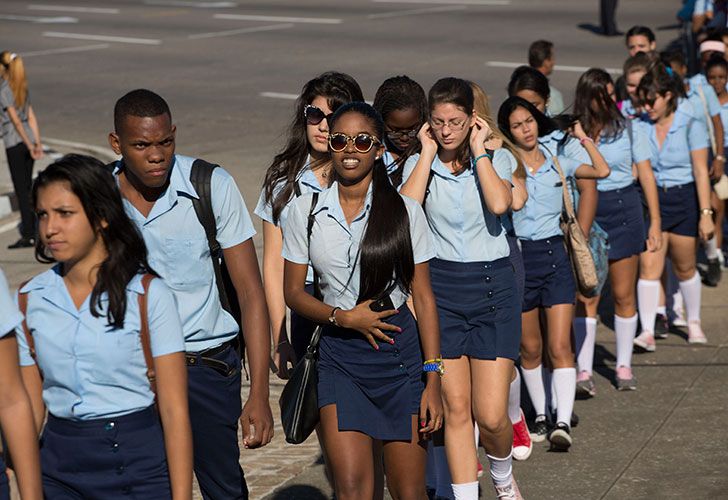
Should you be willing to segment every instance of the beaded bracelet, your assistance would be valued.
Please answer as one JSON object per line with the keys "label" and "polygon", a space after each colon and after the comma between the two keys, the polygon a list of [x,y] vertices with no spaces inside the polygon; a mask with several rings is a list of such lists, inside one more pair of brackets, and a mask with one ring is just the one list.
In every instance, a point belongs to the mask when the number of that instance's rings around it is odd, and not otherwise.
{"label": "beaded bracelet", "polygon": [[477,162],[482,158],[487,158],[492,161],[493,159],[493,155],[490,153],[486,152],[474,158],[473,163],[473,165],[477,165]]}
{"label": "beaded bracelet", "polygon": [[423,372],[437,372],[441,377],[444,373],[444,366],[443,362],[441,358],[437,358],[428,360],[423,363]]}

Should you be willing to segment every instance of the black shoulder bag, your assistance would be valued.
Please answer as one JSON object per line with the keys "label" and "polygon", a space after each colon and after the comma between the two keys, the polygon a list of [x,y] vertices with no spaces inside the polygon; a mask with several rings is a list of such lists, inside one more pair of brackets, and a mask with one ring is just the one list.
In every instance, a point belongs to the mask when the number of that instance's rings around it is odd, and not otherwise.
{"label": "black shoulder bag", "polygon": [[[322,328],[319,324],[313,334],[303,359],[298,362],[283,390],[279,400],[282,424],[287,442],[293,444],[299,444],[304,442],[314,430],[319,421],[319,413],[317,392],[318,374],[318,346]],[[313,193],[307,226],[307,236],[310,256],[310,242],[315,216],[314,212],[318,198],[318,193]],[[314,282],[315,296],[320,296],[318,292],[318,277],[314,271]]]}

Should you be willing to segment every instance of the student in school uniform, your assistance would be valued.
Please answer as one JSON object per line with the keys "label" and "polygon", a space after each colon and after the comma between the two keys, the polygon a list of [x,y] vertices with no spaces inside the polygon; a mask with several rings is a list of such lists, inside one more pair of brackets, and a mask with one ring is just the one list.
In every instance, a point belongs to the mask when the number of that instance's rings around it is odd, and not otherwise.
{"label": "student in school uniform", "polygon": [[424,90],[419,84],[410,78],[404,75],[389,78],[383,82],[377,90],[372,106],[379,112],[385,122],[385,133],[384,144],[386,149],[383,157],[394,186],[400,186],[406,162],[414,154],[419,152],[420,145],[417,135],[421,127],[427,119],[427,102]]}
{"label": "student in school uniform", "polygon": [[[636,390],[636,380],[631,371],[632,350],[638,322],[635,291],[638,273],[639,255],[646,250],[652,252],[659,250],[662,238],[657,190],[650,162],[650,155],[646,124],[626,120],[616,106],[613,80],[607,72],[601,69],[590,69],[581,76],[577,84],[574,110],[589,137],[594,141],[612,171],[608,177],[597,181],[599,193],[596,221],[607,233],[609,241],[609,276],[615,307],[614,325],[616,340],[616,356],[615,385],[618,390]],[[587,334],[578,355],[577,395],[591,397],[596,393],[592,375],[598,296],[587,299],[585,315],[578,314],[574,321],[574,330],[586,330]],[[638,180],[646,199],[650,218],[649,227],[645,227],[640,195],[634,186],[633,165],[636,166]]]}
{"label": "student in school uniform", "polygon": [[36,426],[40,430],[46,405],[49,415],[41,437],[41,462],[45,498],[91,498],[190,499],[192,494],[192,440],[188,410],[184,341],[174,295],[149,265],[143,239],[125,213],[118,190],[110,173],[95,158],[69,154],[40,172],[33,186],[32,199],[39,222],[36,259],[56,265],[22,285],[17,298],[27,318],[16,330],[23,378],[33,405]]}
{"label": "student in school uniform", "polygon": [[[649,27],[638,25],[634,25],[625,34],[625,46],[628,52],[630,58],[641,52],[645,53],[649,53],[656,50],[656,38],[654,33]],[[615,91],[618,101],[622,101],[630,98],[629,92],[627,91],[625,74],[621,74],[615,83]]]}
{"label": "student in school uniform", "polygon": [[23,60],[21,56],[4,50],[0,55],[0,134],[3,138],[9,170],[21,215],[20,232],[21,238],[7,247],[10,249],[25,248],[34,246],[35,222],[30,201],[30,194],[34,162],[42,157],[43,152],[38,123],[30,99]]}
{"label": "student in school uniform", "polygon": [[[299,314],[325,326],[319,344],[318,391],[321,436],[333,475],[336,498],[343,500],[374,497],[375,467],[372,455],[376,443],[382,443],[388,486],[393,498],[425,498],[426,435],[439,429],[442,424],[440,341],[435,301],[430,287],[428,261],[435,255],[423,211],[414,201],[399,195],[390,181],[382,158],[384,125],[380,115],[367,103],[354,102],[341,106],[330,119],[329,145],[336,180],[328,190],[301,196],[293,202],[284,227],[285,289],[286,304]],[[304,290],[309,261],[319,278],[321,297],[316,298]],[[405,301],[411,292],[420,328]]]}
{"label": "student in school uniform", "polygon": [[436,300],[441,330],[442,355],[447,376],[443,378],[443,397],[445,412],[445,445],[455,499],[473,500],[478,497],[477,456],[473,438],[473,414],[480,429],[490,465],[490,474],[499,498],[521,498],[512,473],[512,426],[507,416],[508,394],[520,338],[519,305],[506,235],[500,217],[506,214],[511,204],[511,166],[505,163],[496,170],[493,151],[486,151],[485,143],[492,133],[486,121],[476,115],[473,91],[469,81],[450,77],[438,80],[429,91],[428,100],[430,119],[419,132],[422,151],[414,165],[405,172],[401,193],[422,203],[435,239],[436,258],[430,264],[432,285]]}
{"label": "student in school uniform", "polygon": [[205,230],[196,213],[193,202],[204,194],[196,192],[190,177],[195,159],[175,154],[175,128],[167,102],[150,90],[137,89],[119,98],[114,108],[114,131],[109,136],[109,142],[114,152],[123,158],[114,165],[114,173],[127,213],[144,237],[151,263],[175,294],[182,322],[188,371],[190,414],[193,432],[196,476],[204,499],[248,499],[248,493],[243,471],[239,463],[240,453],[237,436],[238,420],[242,428],[244,447],[254,448],[266,445],[273,436],[272,415],[269,402],[270,330],[265,297],[252,238],[255,231],[241,195],[232,177],[220,166],[212,171],[210,193],[217,240],[235,291],[229,302],[237,301],[242,312],[241,320],[250,372],[251,389],[244,407],[241,400],[241,359],[238,321],[221,304],[210,247]]}
{"label": "student in school uniform", "polygon": [[[547,78],[552,74],[555,64],[554,46],[552,42],[544,40],[538,40],[530,44],[528,55],[528,60],[529,66],[539,71]],[[548,104],[548,113],[553,116],[562,113],[565,108],[562,93],[549,83],[550,96]]]}
{"label": "student in school uniform", "polygon": [[708,170],[709,136],[705,126],[694,117],[690,103],[679,99],[682,91],[680,79],[669,74],[662,64],[643,77],[638,88],[638,95],[651,119],[649,133],[650,159],[658,187],[663,246],[658,252],[642,254],[640,265],[641,272],[638,284],[638,305],[642,332],[634,340],[634,344],[648,351],[655,351],[654,322],[659,299],[660,277],[663,271],[665,256],[669,253],[686,309],[689,343],[707,343],[700,321],[701,281],[696,269],[696,246],[698,238],[706,240],[712,237],[714,229],[710,204],[710,184]]}
{"label": "student in school uniform", "polygon": [[[357,82],[349,75],[336,72],[326,72],[307,82],[303,87],[294,107],[294,115],[283,150],[276,155],[266,174],[259,200],[254,212],[263,222],[263,276],[268,307],[273,332],[274,358],[279,377],[286,379],[289,375],[289,366],[303,357],[316,325],[295,313],[291,313],[291,329],[290,340],[286,327],[286,310],[283,292],[282,226],[290,209],[290,203],[297,197],[310,192],[320,192],[330,185],[332,174],[331,162],[327,141],[329,126],[328,120],[338,107],[351,101],[363,101],[363,95]],[[309,270],[307,285],[309,293],[313,293],[313,271]]]}
{"label": "student in school uniform", "polygon": [[646,118],[646,115],[642,109],[642,105],[639,101],[636,92],[638,86],[641,79],[657,61],[657,55],[653,52],[639,52],[625,60],[622,77],[625,83],[625,94],[620,96],[617,106],[625,117],[630,119],[639,118]]}
{"label": "student in school uniform", "polygon": [[[15,330],[22,324],[23,316],[12,299],[4,273],[0,270],[0,424],[13,461],[13,469],[18,481],[19,492],[22,499],[39,500],[43,498],[42,492],[37,434],[33,418],[33,414],[29,398],[22,380],[19,366],[17,342],[15,336]],[[10,500],[9,483],[4,462],[0,456],[0,500]]]}
{"label": "student in school uniform", "polygon": [[[539,135],[551,132],[555,124],[530,103],[520,97],[509,97],[499,109],[498,123],[501,130],[517,147],[528,171],[526,181],[528,200],[523,208],[512,215],[515,231],[521,244],[526,274],[525,289],[522,307],[522,328],[521,357],[522,375],[537,414],[532,437],[537,443],[548,437],[553,448],[566,451],[571,445],[571,414],[573,409],[576,381],[576,373],[571,342],[571,325],[576,294],[576,289],[570,261],[566,251],[559,222],[563,207],[563,185],[554,156],[538,142]],[[590,138],[577,121],[571,131],[590,157],[591,164],[582,163],[565,156],[557,157],[564,177],[603,178],[609,175],[609,167]],[[541,355],[543,348],[539,314],[542,308],[546,316],[548,353],[553,369],[553,385],[557,411],[555,426],[550,430],[546,414],[545,388],[542,376]]]}
{"label": "student in school uniform", "polygon": [[[522,298],[525,284],[525,272],[522,255],[513,229],[512,218],[512,213],[521,209],[526,203],[528,196],[525,182],[526,176],[525,167],[515,147],[505,135],[501,132],[491,114],[488,96],[481,87],[474,82],[470,82],[474,93],[474,105],[477,115],[487,121],[492,133],[492,138],[485,143],[486,148],[495,150],[493,162],[497,169],[505,161],[508,165],[511,172],[512,196],[511,213],[502,217],[510,252],[509,257],[515,273],[516,289],[517,296]],[[532,452],[532,443],[524,415],[521,409],[521,396],[520,373],[514,366],[513,377],[509,390],[508,415],[513,427],[513,458],[517,460],[527,460]]]}

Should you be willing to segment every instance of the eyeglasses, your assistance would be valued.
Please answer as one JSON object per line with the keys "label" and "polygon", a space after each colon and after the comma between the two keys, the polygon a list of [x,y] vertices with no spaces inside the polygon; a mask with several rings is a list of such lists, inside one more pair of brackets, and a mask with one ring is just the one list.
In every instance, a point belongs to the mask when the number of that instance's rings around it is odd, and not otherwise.
{"label": "eyeglasses", "polygon": [[311,105],[306,105],[304,109],[304,116],[308,125],[318,125],[325,119],[328,121],[333,114],[334,113],[326,114],[319,108],[315,106]]}
{"label": "eyeglasses", "polygon": [[412,139],[416,137],[419,129],[408,129],[396,131],[391,130],[387,129],[386,134],[387,138],[393,141],[399,140]]}
{"label": "eyeglasses", "polygon": [[368,134],[362,133],[352,137],[342,133],[336,133],[328,135],[328,142],[330,149],[334,152],[341,152],[345,150],[350,140],[358,153],[366,153],[370,151],[374,145],[381,143],[378,139]]}
{"label": "eyeglasses", "polygon": [[438,130],[443,129],[446,125],[452,131],[456,132],[464,129],[468,121],[467,119],[461,120],[453,120],[446,122],[438,119],[430,120],[430,125],[432,129]]}

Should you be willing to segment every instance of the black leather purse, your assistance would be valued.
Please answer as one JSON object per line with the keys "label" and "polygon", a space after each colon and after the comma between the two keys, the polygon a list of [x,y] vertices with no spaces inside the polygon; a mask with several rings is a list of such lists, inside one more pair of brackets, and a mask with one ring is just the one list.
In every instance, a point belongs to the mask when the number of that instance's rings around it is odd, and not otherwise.
{"label": "black leather purse", "polygon": [[287,443],[299,444],[304,442],[314,430],[319,421],[319,413],[317,392],[318,374],[318,345],[322,328],[317,325],[303,360],[299,361],[295,367],[289,380],[286,384],[279,399],[282,423]]}
{"label": "black leather purse", "polygon": [[[317,392],[318,376],[318,346],[322,330],[320,325],[315,328],[303,359],[298,362],[283,390],[279,400],[282,424],[287,442],[293,444],[299,444],[305,441],[314,430],[319,421],[319,413]],[[318,193],[314,193],[308,218],[307,235],[309,246],[315,217],[314,211],[318,198]],[[314,295],[320,297],[317,275],[314,271]]]}

